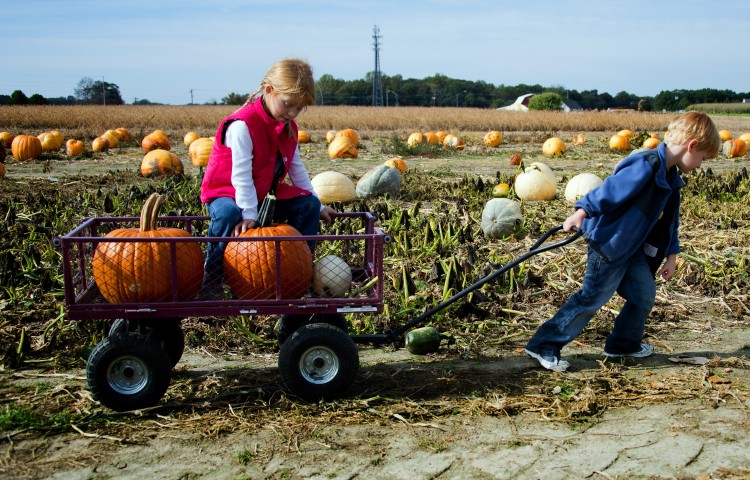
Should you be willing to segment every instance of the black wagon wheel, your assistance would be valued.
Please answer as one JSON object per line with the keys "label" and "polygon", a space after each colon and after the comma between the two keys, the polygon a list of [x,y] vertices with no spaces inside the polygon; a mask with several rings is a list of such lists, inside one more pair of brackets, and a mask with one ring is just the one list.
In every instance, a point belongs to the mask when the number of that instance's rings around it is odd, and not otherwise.
{"label": "black wagon wheel", "polygon": [[139,333],[150,337],[156,341],[165,351],[170,361],[170,368],[176,366],[183,354],[185,346],[185,336],[180,324],[181,319],[169,318],[162,318],[158,319],[116,319],[110,329],[107,335],[112,336],[124,332],[130,332]]}
{"label": "black wagon wheel", "polygon": [[345,316],[340,313],[327,313],[325,314],[289,314],[281,316],[278,322],[276,330],[278,343],[281,345],[286,342],[289,337],[298,329],[304,325],[312,323],[326,323],[341,329],[345,332],[349,331]]}
{"label": "black wagon wheel", "polygon": [[326,323],[311,323],[303,326],[296,330],[282,346],[278,361],[279,368],[283,383],[290,392],[306,401],[329,400],[342,396],[354,381],[359,368],[359,356],[355,343],[342,329]]}
{"label": "black wagon wheel", "polygon": [[86,368],[88,386],[94,398],[110,409],[117,411],[126,411],[149,407],[157,404],[168,388],[171,368],[166,352],[155,340],[145,335],[131,332],[121,332],[107,337],[96,346],[89,356]]}

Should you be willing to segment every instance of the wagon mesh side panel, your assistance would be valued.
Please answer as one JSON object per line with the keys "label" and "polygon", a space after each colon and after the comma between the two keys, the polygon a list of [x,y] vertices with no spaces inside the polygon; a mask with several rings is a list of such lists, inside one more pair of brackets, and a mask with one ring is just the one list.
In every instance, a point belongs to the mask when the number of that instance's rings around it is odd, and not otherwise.
{"label": "wagon mesh side panel", "polygon": [[[359,216],[336,218],[333,228],[323,228],[319,236],[285,237],[237,237],[220,239],[196,236],[205,232],[204,221],[189,220],[195,217],[164,217],[159,219],[159,228],[180,228],[186,230],[186,237],[145,238],[142,234],[131,237],[106,237],[112,230],[138,227],[136,218],[92,219],[62,238],[63,260],[67,305],[80,309],[137,308],[142,310],[200,302],[201,314],[211,314],[210,307],[217,306],[238,305],[242,307],[276,307],[276,313],[287,306],[323,308],[324,304],[333,309],[348,305],[374,304],[382,307],[382,243],[377,247],[372,222],[363,222]],[[227,251],[233,249],[248,252],[235,267],[229,266],[225,257],[223,267],[225,275],[221,298],[207,300],[200,297],[207,245],[220,241],[227,242]],[[265,276],[261,288],[246,288],[241,285],[261,273]],[[291,266],[281,263],[291,258]],[[232,276],[241,277],[239,284]]]}

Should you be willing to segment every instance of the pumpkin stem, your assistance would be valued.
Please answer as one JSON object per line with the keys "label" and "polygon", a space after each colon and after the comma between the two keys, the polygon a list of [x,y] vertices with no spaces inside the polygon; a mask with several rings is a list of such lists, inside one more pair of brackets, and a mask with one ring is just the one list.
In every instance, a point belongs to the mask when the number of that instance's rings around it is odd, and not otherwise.
{"label": "pumpkin stem", "polygon": [[164,201],[163,197],[157,193],[153,193],[144,203],[141,211],[139,232],[143,233],[155,230],[157,229],[156,224],[159,212]]}
{"label": "pumpkin stem", "polygon": [[266,227],[271,225],[273,221],[276,200],[276,196],[269,193],[264,199],[261,204],[259,208],[258,220],[256,221],[258,227]]}

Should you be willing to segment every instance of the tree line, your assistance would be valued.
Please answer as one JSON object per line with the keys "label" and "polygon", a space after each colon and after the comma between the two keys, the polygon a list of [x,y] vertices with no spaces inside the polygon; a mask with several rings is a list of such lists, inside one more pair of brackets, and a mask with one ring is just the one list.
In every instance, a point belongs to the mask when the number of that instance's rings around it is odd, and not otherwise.
{"label": "tree line", "polygon": [[[736,103],[750,98],[750,92],[738,92],[705,88],[696,90],[665,90],[654,96],[639,96],[623,91],[614,95],[594,89],[579,91],[558,86],[549,86],[521,84],[513,86],[492,84],[487,82],[455,79],[439,74],[421,79],[405,79],[400,75],[380,75],[381,94],[374,97],[373,86],[374,72],[370,72],[362,79],[346,81],[324,73],[316,83],[316,105],[328,105],[367,106],[376,104],[386,106],[397,106],[498,108],[512,104],[521,95],[532,93],[537,95],[545,94],[545,105],[555,105],[557,100],[579,106],[586,110],[604,110],[612,108],[626,108],[649,111],[670,111],[685,110],[690,105],[701,103]],[[65,104],[121,105],[125,104],[116,84],[83,77],[74,90],[74,95],[47,99],[37,93],[27,97],[20,89],[9,95],[0,95],[0,104],[22,105]],[[214,104],[241,105],[249,94],[231,92]],[[141,98],[132,104],[159,104]]]}

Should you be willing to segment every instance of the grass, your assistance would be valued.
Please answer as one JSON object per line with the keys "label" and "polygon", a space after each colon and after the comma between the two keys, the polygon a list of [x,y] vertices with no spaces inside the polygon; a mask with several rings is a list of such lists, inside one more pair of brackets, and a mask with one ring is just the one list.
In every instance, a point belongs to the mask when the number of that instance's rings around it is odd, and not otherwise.
{"label": "grass", "polygon": [[710,114],[725,115],[731,115],[750,116],[750,103],[705,103],[703,104],[695,104],[688,107],[689,110],[696,110],[705,112]]}
{"label": "grass", "polygon": [[[313,131],[322,131],[355,128],[367,139],[372,131],[389,131],[404,135],[412,132],[444,130],[453,133],[468,131],[481,132],[496,130],[502,132],[544,132],[547,137],[562,131],[616,131],[626,128],[636,131],[663,131],[675,114],[653,113],[627,114],[604,112],[587,112],[571,114],[560,112],[512,112],[489,109],[459,108],[310,106],[297,120],[301,128]],[[16,134],[24,133],[37,135],[50,129],[59,129],[64,136],[91,140],[110,129],[122,127],[128,128],[136,140],[157,129],[182,136],[189,131],[195,131],[202,136],[213,136],[220,121],[235,110],[236,106],[0,106],[0,129]]]}
{"label": "grass", "polygon": [[0,412],[0,431],[6,431],[26,429],[47,429],[64,427],[74,423],[76,416],[68,413],[58,413],[48,416],[36,412],[26,407],[13,407],[7,404],[4,411]]}

